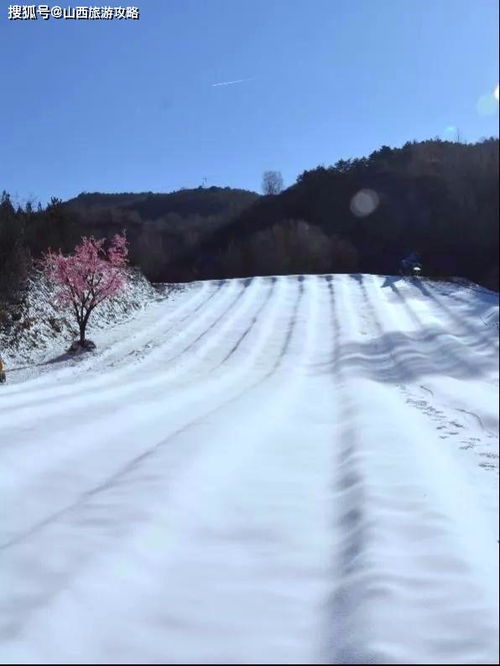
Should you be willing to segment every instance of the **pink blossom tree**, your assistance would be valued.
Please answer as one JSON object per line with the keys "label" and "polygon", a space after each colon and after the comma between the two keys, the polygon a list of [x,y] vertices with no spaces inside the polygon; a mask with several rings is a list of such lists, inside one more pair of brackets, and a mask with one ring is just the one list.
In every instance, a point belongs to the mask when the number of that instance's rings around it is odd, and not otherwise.
{"label": "pink blossom tree", "polygon": [[128,264],[128,249],[125,234],[114,236],[108,248],[104,247],[105,239],[98,240],[84,237],[71,255],[64,256],[59,249],[57,253],[50,250],[42,257],[41,266],[46,277],[56,286],[56,303],[61,307],[70,307],[74,313],[80,332],[79,343],[82,348],[86,343],[85,332],[90,315],[99,304],[117,294],[126,284],[124,269]]}

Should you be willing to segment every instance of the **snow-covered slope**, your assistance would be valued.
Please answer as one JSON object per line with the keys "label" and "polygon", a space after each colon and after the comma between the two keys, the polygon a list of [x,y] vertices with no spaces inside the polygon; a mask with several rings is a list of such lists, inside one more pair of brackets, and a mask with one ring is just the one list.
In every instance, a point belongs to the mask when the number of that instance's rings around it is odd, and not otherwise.
{"label": "snow-covered slope", "polygon": [[0,652],[2,663],[495,663],[498,659],[498,540],[497,517],[498,445],[498,343],[497,339],[498,303],[496,294],[459,285],[361,275],[347,276],[298,276],[197,283],[172,298],[151,304],[131,321],[93,336],[100,350],[77,364],[57,363],[38,377],[0,386],[0,507]]}
{"label": "snow-covered slope", "polygon": [[[25,296],[18,309],[17,318],[11,321],[9,326],[0,326],[0,353],[8,367],[16,367],[37,364],[64,352],[68,348],[70,343],[77,335],[77,329],[71,309],[62,310],[55,305],[55,288],[38,272],[34,272],[29,281]],[[152,300],[158,298],[159,293],[138,271],[129,269],[126,287],[113,298],[103,302],[94,311],[89,321],[89,334],[92,338],[94,331],[109,327],[117,323],[128,319]],[[169,288],[165,285],[164,291]]]}

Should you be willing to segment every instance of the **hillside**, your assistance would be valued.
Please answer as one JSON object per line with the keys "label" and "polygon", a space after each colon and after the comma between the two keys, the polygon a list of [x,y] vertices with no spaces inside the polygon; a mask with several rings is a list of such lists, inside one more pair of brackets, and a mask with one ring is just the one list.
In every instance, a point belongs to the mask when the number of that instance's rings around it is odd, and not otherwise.
{"label": "hillside", "polygon": [[131,245],[131,258],[144,272],[148,278],[154,281],[178,281],[189,276],[184,260],[206,238],[210,236],[258,199],[258,194],[244,190],[214,187],[201,188],[187,189],[165,194],[159,193],[120,194],[84,193],[62,205],[71,215],[76,214],[76,225],[80,234],[92,234],[96,236],[109,236],[125,228]]}
{"label": "hillside", "polygon": [[426,274],[443,277],[461,276],[498,290],[499,139],[489,139],[476,144],[463,144],[436,140],[408,143],[401,148],[383,147],[366,158],[340,161],[328,168],[321,167],[302,173],[295,184],[277,196],[261,197],[233,219],[231,224],[219,229],[204,240],[192,257],[199,278],[219,278],[264,274],[308,272],[351,272],[396,273],[401,257],[413,249],[420,252]]}
{"label": "hillside", "polygon": [[29,373],[13,373],[0,388],[1,470],[0,568],[3,578],[0,606],[0,653],[2,663],[269,663],[274,664],[375,663],[498,664],[498,336],[498,295],[471,285],[356,274],[276,277],[196,283],[166,299],[152,302],[124,324],[94,331],[99,350],[77,362],[63,359]]}
{"label": "hillside", "polygon": [[262,196],[245,190],[212,187],[183,190],[170,193],[126,193],[118,194],[84,193],[65,203],[55,199],[44,209],[34,210],[30,204],[15,210],[5,192],[0,203],[0,305],[25,280],[31,262],[49,247],[70,251],[82,235],[109,236],[125,228],[129,239],[131,261],[153,282],[188,282],[194,280],[299,273],[397,273],[400,259],[414,249],[420,253],[426,275],[444,278],[461,277],[498,291],[499,139],[489,139],[473,144],[434,140],[408,143],[401,148],[384,147],[365,158],[338,161],[335,165],[303,172],[292,186],[275,196]]}
{"label": "hillside", "polygon": [[253,192],[239,189],[216,187],[201,187],[194,189],[185,189],[169,193],[124,193],[120,194],[92,193],[82,193],[77,197],[66,202],[67,206],[73,209],[86,214],[96,210],[106,210],[113,209],[134,212],[143,220],[154,221],[162,218],[167,215],[176,214],[183,218],[188,218],[193,215],[208,217],[216,215],[226,215],[232,212],[241,210],[255,201],[259,195]]}
{"label": "hillside", "polygon": [[[26,368],[28,374],[23,372],[20,376],[30,376],[39,372],[39,368],[53,362],[55,349],[62,357],[75,338],[78,331],[71,308],[61,308],[56,305],[55,288],[38,272],[33,272],[29,280],[22,300],[10,308],[5,317],[0,322],[0,344],[1,356],[10,370],[11,381],[19,376],[14,368],[21,367]],[[119,321],[129,319],[140,310],[147,307],[150,302],[159,297],[157,290],[137,271],[128,270],[127,275],[126,286],[122,292],[98,307],[89,323],[89,335],[91,339],[94,331],[112,326]]]}

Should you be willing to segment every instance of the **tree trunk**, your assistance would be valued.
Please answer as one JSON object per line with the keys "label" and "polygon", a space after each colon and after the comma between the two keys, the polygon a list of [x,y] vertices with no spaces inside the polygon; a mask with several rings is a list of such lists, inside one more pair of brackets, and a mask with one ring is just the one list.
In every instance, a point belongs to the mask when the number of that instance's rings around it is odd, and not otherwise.
{"label": "tree trunk", "polygon": [[79,342],[81,347],[83,347],[85,342],[85,333],[87,321],[83,319],[80,323],[79,321],[80,338]]}
{"label": "tree trunk", "polygon": [[80,339],[79,344],[83,347],[86,341],[85,335],[86,331],[86,327],[93,308],[90,308],[79,322],[80,335]]}

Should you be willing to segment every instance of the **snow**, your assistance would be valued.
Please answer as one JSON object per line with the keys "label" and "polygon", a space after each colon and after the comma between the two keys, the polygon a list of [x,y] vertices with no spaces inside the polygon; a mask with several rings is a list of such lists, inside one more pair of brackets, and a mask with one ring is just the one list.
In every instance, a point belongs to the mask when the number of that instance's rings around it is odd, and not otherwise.
{"label": "snow", "polygon": [[[38,364],[47,361],[47,352],[53,356],[55,352],[64,353],[73,339],[77,336],[78,329],[70,308],[62,309],[55,305],[55,292],[53,286],[38,272],[34,272],[29,281],[25,296],[19,312],[20,317],[18,321],[13,321],[10,327],[0,328],[0,352],[7,366],[12,367]],[[125,288],[116,296],[105,301],[96,308],[89,321],[88,332],[90,338],[94,332],[129,318],[152,300],[158,298],[159,293],[139,272],[129,269]],[[161,285],[160,294],[169,289],[166,285]]]}
{"label": "snow", "polygon": [[61,361],[33,370],[33,377],[13,372],[1,388],[0,661],[10,663],[498,663],[498,335],[488,318],[498,321],[498,295],[467,284],[363,275],[295,276],[195,283],[167,298],[152,300],[124,322],[92,332],[99,349],[78,362]]}

